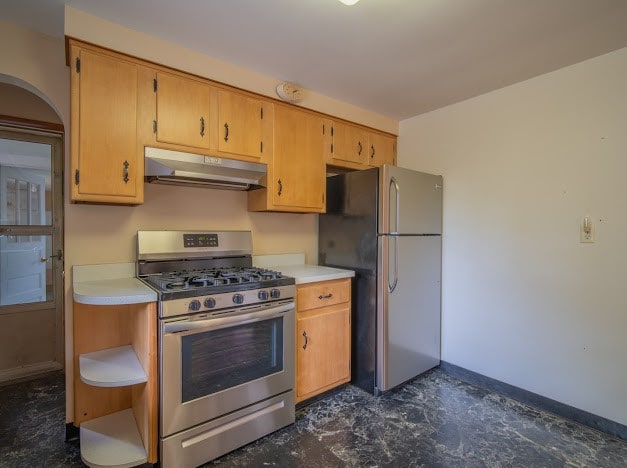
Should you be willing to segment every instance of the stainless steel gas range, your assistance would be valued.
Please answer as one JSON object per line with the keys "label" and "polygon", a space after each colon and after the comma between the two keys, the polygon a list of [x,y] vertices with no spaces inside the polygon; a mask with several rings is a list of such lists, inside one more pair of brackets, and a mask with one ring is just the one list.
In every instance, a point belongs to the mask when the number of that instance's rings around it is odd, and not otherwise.
{"label": "stainless steel gas range", "polygon": [[277,272],[252,267],[252,234],[247,231],[200,232],[196,231],[138,231],[137,277],[158,292],[159,303],[160,459],[162,467],[193,467],[209,461],[295,421],[294,394],[295,317],[294,304],[295,290],[294,279]]}

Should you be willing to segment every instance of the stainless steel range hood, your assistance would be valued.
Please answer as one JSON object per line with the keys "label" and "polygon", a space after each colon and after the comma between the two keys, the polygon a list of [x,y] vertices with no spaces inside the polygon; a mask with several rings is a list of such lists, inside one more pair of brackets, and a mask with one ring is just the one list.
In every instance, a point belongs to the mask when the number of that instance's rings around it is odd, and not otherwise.
{"label": "stainless steel range hood", "polygon": [[265,176],[267,172],[267,168],[265,164],[240,161],[236,160],[161,149],[157,148],[145,147],[145,182],[235,190],[248,190],[265,186]]}

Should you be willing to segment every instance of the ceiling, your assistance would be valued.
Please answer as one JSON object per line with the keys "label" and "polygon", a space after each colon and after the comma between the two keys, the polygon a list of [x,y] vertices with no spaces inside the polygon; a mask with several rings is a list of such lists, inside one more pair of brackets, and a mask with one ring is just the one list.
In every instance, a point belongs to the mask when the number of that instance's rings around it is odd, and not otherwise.
{"label": "ceiling", "polygon": [[77,9],[208,55],[282,80],[296,82],[305,88],[399,120],[454,103],[627,46],[627,0],[363,0],[350,7],[333,0],[10,0],[0,4],[0,18],[55,36],[63,36],[63,6],[67,4]]}

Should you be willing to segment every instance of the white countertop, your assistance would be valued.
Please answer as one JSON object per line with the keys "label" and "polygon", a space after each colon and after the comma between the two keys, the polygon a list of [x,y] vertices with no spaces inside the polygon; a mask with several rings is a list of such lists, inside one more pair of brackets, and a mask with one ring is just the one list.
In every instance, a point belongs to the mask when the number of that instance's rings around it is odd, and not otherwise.
{"label": "white countertop", "polygon": [[[73,267],[73,297],[76,302],[93,305],[116,305],[153,302],[157,301],[157,293],[149,287],[134,277],[134,264],[105,264],[103,265],[78,265]],[[285,255],[257,257],[264,267],[279,271],[285,275],[294,277],[296,284],[301,284],[354,277],[354,271],[302,263],[288,264],[280,264],[284,261],[300,261],[301,256]],[[272,260],[278,261],[276,265],[272,265]]]}
{"label": "white countertop", "polygon": [[354,271],[323,266],[306,264],[304,253],[292,253],[290,254],[281,254],[261,255],[253,256],[253,263],[256,267],[267,268],[271,270],[280,271],[283,275],[294,277],[297,284],[302,284],[323,281],[354,277]]}
{"label": "white countertop", "polygon": [[157,293],[136,278],[122,278],[118,279],[114,279],[79,282],[74,282],[73,289],[73,297],[76,302],[85,304],[98,305],[115,305],[154,302],[157,301]]}
{"label": "white countertop", "polygon": [[282,265],[269,268],[279,271],[284,275],[294,277],[296,284],[303,284],[315,282],[339,279],[354,277],[354,271],[314,265],[304,264],[299,264],[295,265]]}
{"label": "white countertop", "polygon": [[117,305],[153,302],[157,301],[157,293],[146,285],[134,277],[134,264],[79,265],[73,266],[73,297],[76,302],[93,305]]}

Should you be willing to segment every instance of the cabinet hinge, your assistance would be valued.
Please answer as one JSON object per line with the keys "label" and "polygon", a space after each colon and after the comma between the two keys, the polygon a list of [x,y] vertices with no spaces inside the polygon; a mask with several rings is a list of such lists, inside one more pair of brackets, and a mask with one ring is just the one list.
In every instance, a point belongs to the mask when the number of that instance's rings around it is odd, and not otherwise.
{"label": "cabinet hinge", "polygon": [[323,205],[325,201],[325,195],[326,194],[322,193],[322,198],[321,196],[322,200]]}
{"label": "cabinet hinge", "polygon": [[157,92],[158,85],[157,80],[155,77],[153,80],[153,91],[156,92]]}
{"label": "cabinet hinge", "polygon": [[262,120],[264,115],[263,108],[263,107],[261,107],[260,110],[260,117]]}
{"label": "cabinet hinge", "polygon": [[325,126],[323,123],[322,130],[322,134],[325,135]]}
{"label": "cabinet hinge", "polygon": [[157,134],[157,121],[155,120],[153,120],[153,133]]}
{"label": "cabinet hinge", "polygon": [[80,177],[78,168],[77,170],[76,168],[74,177],[75,183],[75,185],[79,185]]}
{"label": "cabinet hinge", "polygon": [[331,126],[331,131],[330,129],[331,133],[332,138],[334,135],[334,128],[335,127]]}
{"label": "cabinet hinge", "polygon": [[263,153],[263,141],[261,141],[260,144],[260,152]]}
{"label": "cabinet hinge", "polygon": [[80,58],[78,57],[77,56],[75,65],[76,67],[76,72],[79,73],[80,73],[80,69],[81,65]]}
{"label": "cabinet hinge", "polygon": [[331,147],[330,150],[332,154],[334,151],[334,147],[333,143],[331,143]]}

